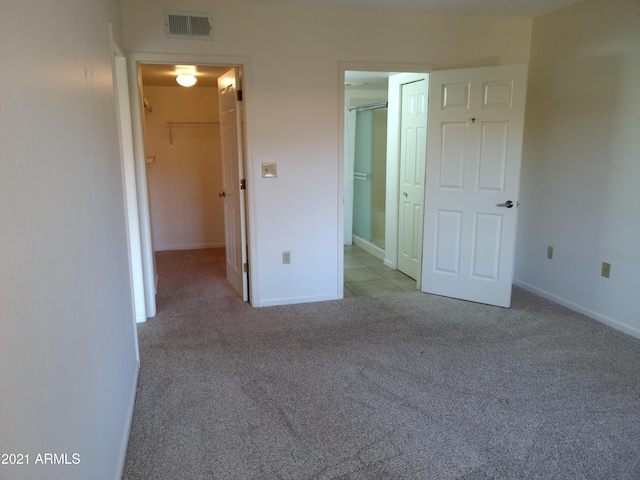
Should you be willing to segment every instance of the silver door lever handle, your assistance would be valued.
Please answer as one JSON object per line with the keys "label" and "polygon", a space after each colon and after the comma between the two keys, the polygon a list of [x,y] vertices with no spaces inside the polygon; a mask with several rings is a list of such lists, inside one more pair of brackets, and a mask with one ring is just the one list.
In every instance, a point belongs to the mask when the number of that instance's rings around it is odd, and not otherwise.
{"label": "silver door lever handle", "polygon": [[510,208],[512,208],[514,204],[513,203],[513,202],[509,200],[504,203],[500,204],[498,204],[495,206]]}

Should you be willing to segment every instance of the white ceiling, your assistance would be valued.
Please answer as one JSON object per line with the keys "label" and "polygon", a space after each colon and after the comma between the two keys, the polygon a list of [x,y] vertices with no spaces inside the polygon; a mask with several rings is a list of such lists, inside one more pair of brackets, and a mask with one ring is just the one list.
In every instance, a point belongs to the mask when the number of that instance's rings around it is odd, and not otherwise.
{"label": "white ceiling", "polygon": [[415,11],[461,15],[488,16],[534,17],[581,2],[583,0],[251,0],[257,3],[284,3],[300,5],[325,6],[369,9]]}

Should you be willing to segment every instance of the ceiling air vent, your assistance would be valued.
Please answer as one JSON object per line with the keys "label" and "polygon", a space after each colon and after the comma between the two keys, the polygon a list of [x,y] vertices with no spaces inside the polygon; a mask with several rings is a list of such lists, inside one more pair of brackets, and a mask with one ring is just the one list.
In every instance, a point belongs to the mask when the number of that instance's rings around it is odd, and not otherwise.
{"label": "ceiling air vent", "polygon": [[212,14],[190,12],[174,11],[165,11],[165,30],[167,38],[182,39],[213,40],[212,29]]}

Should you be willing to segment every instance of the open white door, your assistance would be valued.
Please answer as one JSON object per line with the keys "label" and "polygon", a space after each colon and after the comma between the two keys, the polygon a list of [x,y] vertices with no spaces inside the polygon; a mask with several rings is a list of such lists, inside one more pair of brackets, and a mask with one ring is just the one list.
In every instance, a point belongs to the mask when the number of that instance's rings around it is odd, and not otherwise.
{"label": "open white door", "polygon": [[425,205],[425,224],[422,291],[435,294],[504,307],[510,307],[513,275],[527,72],[526,67],[521,65],[431,72],[430,80]]}
{"label": "open white door", "polygon": [[115,90],[117,101],[117,110],[125,194],[128,239],[129,243],[129,256],[134,307],[136,322],[144,322],[148,319],[145,302],[145,291],[139,218],[133,143],[130,100],[128,83],[126,59],[111,37],[114,45],[113,62],[115,78]]}
{"label": "open white door", "polygon": [[220,195],[224,202],[225,241],[226,257],[226,272],[228,280],[244,301],[248,301],[248,287],[245,210],[245,192],[241,182],[244,176],[242,129],[237,87],[239,83],[238,68],[233,68],[218,78],[218,92],[223,174],[223,191]]}
{"label": "open white door", "polygon": [[425,163],[427,132],[427,110],[428,80],[423,79],[401,85],[400,160],[400,167],[398,227],[398,270],[416,280],[420,283],[420,266],[422,257],[423,237]]}

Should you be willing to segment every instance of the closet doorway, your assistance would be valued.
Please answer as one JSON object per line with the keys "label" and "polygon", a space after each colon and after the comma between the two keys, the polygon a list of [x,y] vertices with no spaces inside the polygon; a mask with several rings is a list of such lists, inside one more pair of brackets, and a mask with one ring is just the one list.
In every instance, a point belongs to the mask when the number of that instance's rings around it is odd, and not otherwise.
{"label": "closet doorway", "polygon": [[[225,181],[223,175],[239,177],[242,171],[237,165],[243,161],[243,133],[240,68],[229,66],[154,64],[140,63],[139,69],[146,181],[148,192],[151,236],[154,262],[163,257],[166,266],[166,258],[183,259],[187,268],[189,259],[203,259],[222,264],[217,267],[229,275],[235,264],[239,264],[241,273],[247,258],[229,264],[226,257],[241,250],[234,244],[229,249],[229,219],[230,183],[239,185],[239,180],[233,182]],[[195,85],[182,85],[177,82],[177,75],[183,71],[196,77]],[[233,91],[233,118],[229,120],[229,102],[224,100],[225,108],[220,109],[220,98],[226,98],[230,87]],[[240,272],[240,285],[230,282],[242,297],[247,290]],[[163,280],[159,265],[153,262],[157,289]],[[229,149],[229,124],[235,126],[234,149]],[[225,84],[221,94],[218,81],[231,78],[232,85]],[[244,198],[244,191],[234,191],[235,196]],[[230,151],[236,161],[229,161]],[[220,132],[226,132],[224,139]]]}
{"label": "closet doorway", "polygon": [[190,87],[182,87],[176,81],[176,65],[154,64],[140,64],[140,75],[142,83],[145,158],[153,243],[155,251],[179,250],[224,247],[224,227],[222,203],[216,194],[222,191],[222,167],[217,93],[217,78],[231,67],[195,67],[198,71],[197,83]]}

